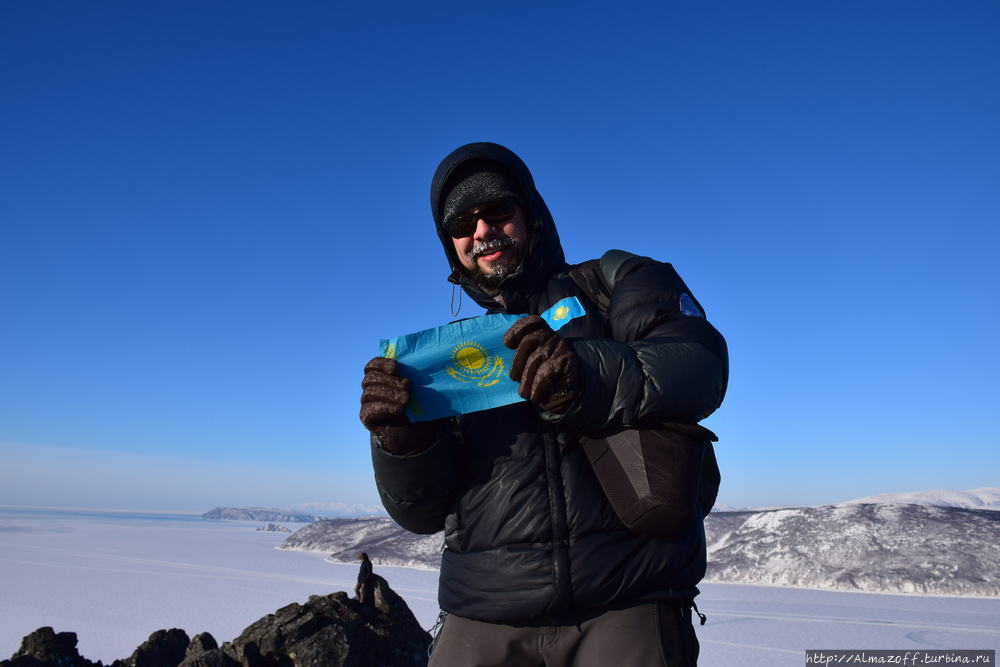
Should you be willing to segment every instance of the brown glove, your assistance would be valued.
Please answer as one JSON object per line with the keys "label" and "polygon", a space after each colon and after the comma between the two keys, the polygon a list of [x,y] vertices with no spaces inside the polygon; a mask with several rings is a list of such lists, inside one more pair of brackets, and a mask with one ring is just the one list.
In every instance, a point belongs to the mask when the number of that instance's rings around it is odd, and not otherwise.
{"label": "brown glove", "polygon": [[360,419],[364,426],[380,439],[382,448],[394,454],[412,454],[427,448],[430,444],[437,425],[433,422],[410,423],[405,413],[405,407],[410,400],[411,384],[410,380],[397,375],[397,361],[383,357],[375,357],[365,367],[362,388]]}
{"label": "brown glove", "polygon": [[576,397],[579,363],[575,354],[567,343],[551,329],[543,319],[535,314],[521,318],[512,325],[505,334],[503,340],[504,345],[517,351],[510,370],[510,378],[520,383],[519,395],[548,412],[559,413],[565,411]]}

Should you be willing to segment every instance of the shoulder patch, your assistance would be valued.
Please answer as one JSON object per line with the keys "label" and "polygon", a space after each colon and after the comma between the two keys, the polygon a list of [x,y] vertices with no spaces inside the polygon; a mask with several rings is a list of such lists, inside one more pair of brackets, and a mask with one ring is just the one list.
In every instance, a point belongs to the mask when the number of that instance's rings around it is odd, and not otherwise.
{"label": "shoulder patch", "polygon": [[680,312],[684,315],[705,318],[704,314],[694,301],[692,297],[685,292],[680,294],[679,301]]}

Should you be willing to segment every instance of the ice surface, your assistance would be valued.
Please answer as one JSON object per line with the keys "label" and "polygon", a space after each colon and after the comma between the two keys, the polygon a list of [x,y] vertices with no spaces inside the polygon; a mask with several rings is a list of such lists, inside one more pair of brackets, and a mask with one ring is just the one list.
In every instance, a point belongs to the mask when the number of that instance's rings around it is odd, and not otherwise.
{"label": "ice surface", "polygon": [[697,628],[702,658],[698,665],[711,666],[766,667],[782,665],[804,665],[804,649],[997,649],[1000,645],[1000,599],[892,595],[826,591],[734,584],[701,584],[697,605],[708,617],[707,625]]}
{"label": "ice surface", "polygon": [[[127,656],[156,629],[178,627],[192,635],[207,630],[221,643],[238,635],[247,625],[289,603],[305,601],[309,595],[354,590],[358,566],[325,563],[323,554],[277,550],[285,534],[256,531],[260,522],[226,522],[195,519],[158,520],[130,518],[126,515],[92,518],[0,512],[0,657],[6,658],[16,651],[23,636],[43,625],[77,633],[81,655],[106,662]],[[419,622],[429,628],[437,617],[436,572],[376,568],[409,603]]]}
{"label": "ice surface", "polygon": [[[339,590],[353,591],[357,567],[324,562],[325,554],[275,549],[285,535],[255,531],[259,522],[221,522],[179,517],[73,516],[0,510],[0,658],[13,654],[22,636],[43,625],[78,633],[80,651],[86,658],[108,661],[126,656],[155,629],[181,627],[190,635],[207,630],[220,642],[234,638],[246,625],[288,603]],[[702,647],[702,666],[802,665],[806,648],[911,648],[1000,648],[1000,600],[849,593],[728,584],[704,584],[697,604],[710,617],[707,625],[697,628]],[[437,615],[437,571],[379,567],[375,568],[404,597],[423,626],[430,629]]]}

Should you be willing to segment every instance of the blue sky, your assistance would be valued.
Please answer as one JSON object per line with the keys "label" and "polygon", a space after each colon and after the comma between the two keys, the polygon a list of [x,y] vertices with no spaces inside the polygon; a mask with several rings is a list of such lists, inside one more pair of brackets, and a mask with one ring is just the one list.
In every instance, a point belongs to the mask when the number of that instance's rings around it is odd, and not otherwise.
{"label": "blue sky", "polygon": [[428,209],[428,185],[437,161],[462,142],[488,140],[506,144],[525,158],[556,220],[570,262],[619,248],[673,262],[730,344],[732,375],[727,403],[705,423],[717,432],[724,479],[720,502],[743,506],[833,502],[876,492],[1000,485],[997,288],[1000,209],[1000,8],[992,2],[793,2],[550,5],[452,3],[342,7],[334,3],[1,3],[0,19],[0,503],[203,510],[219,504],[289,505],[309,501],[376,502],[366,435],[357,418],[361,369],[383,338],[447,322],[451,291]]}

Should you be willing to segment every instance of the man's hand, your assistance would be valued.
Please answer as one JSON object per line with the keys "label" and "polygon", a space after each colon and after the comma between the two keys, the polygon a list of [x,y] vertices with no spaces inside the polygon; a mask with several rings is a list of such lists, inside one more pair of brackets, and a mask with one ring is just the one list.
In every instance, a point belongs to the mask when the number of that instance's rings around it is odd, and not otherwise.
{"label": "man's hand", "polygon": [[396,374],[398,364],[395,360],[384,357],[375,357],[364,368],[365,375],[362,382],[362,389],[360,418],[365,427],[371,430],[379,426],[392,425],[400,426],[408,423],[405,413],[405,407],[410,398],[411,381]]}
{"label": "man's hand", "polygon": [[578,359],[568,344],[538,315],[530,315],[522,318],[515,322],[505,334],[503,340],[505,346],[517,350],[510,372],[511,379],[520,382],[519,396],[531,401],[547,412],[559,413],[565,411],[576,397],[576,382],[579,371]]}
{"label": "man's hand", "polygon": [[434,422],[410,423],[405,414],[405,407],[410,400],[411,386],[410,380],[397,375],[397,361],[383,357],[375,357],[365,367],[362,388],[360,419],[364,426],[380,439],[382,448],[394,454],[412,454],[427,448],[437,427]]}

